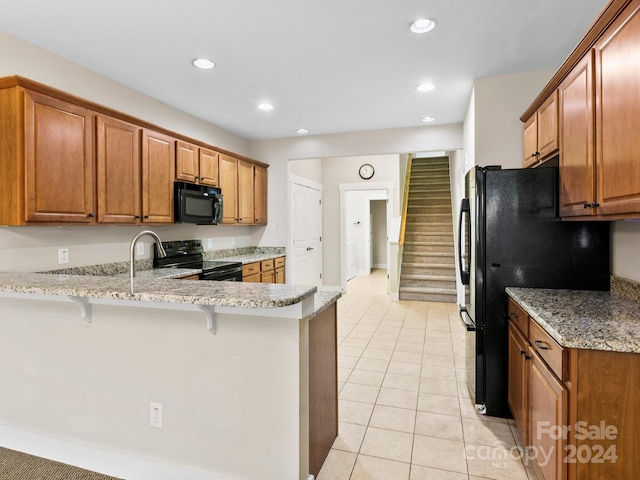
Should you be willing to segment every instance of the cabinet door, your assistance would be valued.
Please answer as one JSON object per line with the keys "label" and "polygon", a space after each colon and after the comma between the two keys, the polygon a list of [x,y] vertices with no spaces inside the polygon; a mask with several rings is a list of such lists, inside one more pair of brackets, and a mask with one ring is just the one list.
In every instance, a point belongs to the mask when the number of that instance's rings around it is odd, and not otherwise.
{"label": "cabinet door", "polygon": [[277,268],[275,271],[275,283],[280,284],[285,284],[286,282],[285,273],[285,269],[286,268],[282,267],[281,268]]}
{"label": "cabinet door", "polygon": [[538,131],[537,122],[537,114],[533,114],[531,118],[527,120],[523,128],[523,139],[524,153],[523,166],[526,168],[533,165],[538,161],[537,150],[538,139],[537,138]]}
{"label": "cabinet door", "polygon": [[254,224],[254,164],[238,159],[238,223],[243,224]]}
{"label": "cabinet door", "polygon": [[143,131],[142,152],[142,206],[143,222],[164,223],[173,223],[173,191],[175,144],[175,138],[146,129]]}
{"label": "cabinet door", "polygon": [[25,221],[30,222],[70,222],[89,223],[94,221],[94,197],[93,180],[94,176],[92,138],[92,113],[88,110],[35,92],[25,91],[24,98],[26,192]]}
{"label": "cabinet door", "polygon": [[578,216],[594,214],[595,210],[591,208],[585,208],[585,204],[589,204],[595,200],[595,158],[594,135],[593,70],[592,54],[591,52],[578,63],[559,87],[560,119],[560,184],[561,216]]}
{"label": "cabinet door", "polygon": [[212,186],[218,186],[219,174],[219,153],[205,148],[199,148],[199,183]]}
{"label": "cabinet door", "polygon": [[276,271],[272,270],[267,272],[263,272],[261,275],[261,282],[264,283],[276,283],[275,280],[275,272]]}
{"label": "cabinet door", "polygon": [[182,141],[176,141],[176,147],[175,176],[176,180],[181,180],[193,183],[196,183],[199,175],[199,169],[198,146]]}
{"label": "cabinet door", "polygon": [[638,84],[640,71],[640,0],[634,0],[604,34],[596,45],[596,130],[598,134],[596,145],[597,183],[599,214],[616,214],[640,212],[640,123],[640,91]]}
{"label": "cabinet door", "polygon": [[543,480],[563,480],[567,478],[567,464],[565,463],[567,435],[561,433],[567,421],[567,408],[568,402],[567,389],[553,374],[537,354],[532,350],[531,354],[529,392],[530,443],[534,452],[543,452],[549,456],[548,461],[542,461],[539,454],[538,465]]}
{"label": "cabinet door", "polygon": [[98,221],[112,223],[138,223],[140,219],[140,127],[108,116],[98,115],[96,119],[97,131],[97,173],[98,201]]}
{"label": "cabinet door", "polygon": [[219,182],[223,199],[223,224],[234,224],[238,223],[238,186],[238,160],[234,157],[220,153],[219,158]]}
{"label": "cabinet door", "polygon": [[551,154],[558,150],[558,94],[556,90],[541,106],[538,111],[537,132],[537,143],[539,155],[538,159],[544,159]]}
{"label": "cabinet door", "polygon": [[254,169],[254,224],[267,225],[267,199],[268,177],[267,168],[255,164]]}
{"label": "cabinet door", "polygon": [[528,432],[528,408],[529,354],[529,346],[526,339],[514,324],[510,320],[508,331],[508,404],[517,426],[523,434],[523,439],[525,444],[529,443]]}

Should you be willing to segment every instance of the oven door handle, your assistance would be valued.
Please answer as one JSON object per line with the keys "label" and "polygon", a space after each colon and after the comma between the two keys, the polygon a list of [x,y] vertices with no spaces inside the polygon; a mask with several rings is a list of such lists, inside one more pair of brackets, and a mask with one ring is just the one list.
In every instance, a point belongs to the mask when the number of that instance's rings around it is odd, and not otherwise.
{"label": "oven door handle", "polygon": [[474,332],[478,330],[477,326],[476,325],[470,317],[465,307],[461,306],[459,312],[461,321],[466,330],[470,332]]}

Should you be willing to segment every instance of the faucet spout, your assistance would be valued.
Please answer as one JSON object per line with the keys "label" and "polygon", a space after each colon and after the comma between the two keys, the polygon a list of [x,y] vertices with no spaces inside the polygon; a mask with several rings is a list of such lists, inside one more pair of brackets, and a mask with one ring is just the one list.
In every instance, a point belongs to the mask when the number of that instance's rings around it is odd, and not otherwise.
{"label": "faucet spout", "polygon": [[135,274],[135,248],[136,244],[140,237],[147,235],[152,237],[156,241],[157,245],[157,256],[161,258],[166,257],[166,252],[158,235],[154,232],[150,230],[144,230],[133,237],[130,244],[130,278],[131,292],[133,295],[133,285]]}

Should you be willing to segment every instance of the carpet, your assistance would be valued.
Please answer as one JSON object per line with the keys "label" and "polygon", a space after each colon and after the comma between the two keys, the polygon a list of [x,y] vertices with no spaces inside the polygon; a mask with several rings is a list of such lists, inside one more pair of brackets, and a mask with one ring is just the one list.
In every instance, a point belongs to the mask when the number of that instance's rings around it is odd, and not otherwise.
{"label": "carpet", "polygon": [[0,479],[5,480],[123,480],[117,478],[55,461],[0,447]]}

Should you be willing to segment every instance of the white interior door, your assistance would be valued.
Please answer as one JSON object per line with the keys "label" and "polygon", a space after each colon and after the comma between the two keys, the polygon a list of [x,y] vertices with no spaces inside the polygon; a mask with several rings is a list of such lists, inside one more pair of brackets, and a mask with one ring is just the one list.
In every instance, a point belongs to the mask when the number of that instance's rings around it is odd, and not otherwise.
{"label": "white interior door", "polygon": [[292,219],[291,223],[292,233],[293,258],[291,274],[293,278],[291,283],[320,286],[322,282],[322,196],[321,190],[297,183],[292,183],[292,200],[291,205]]}

